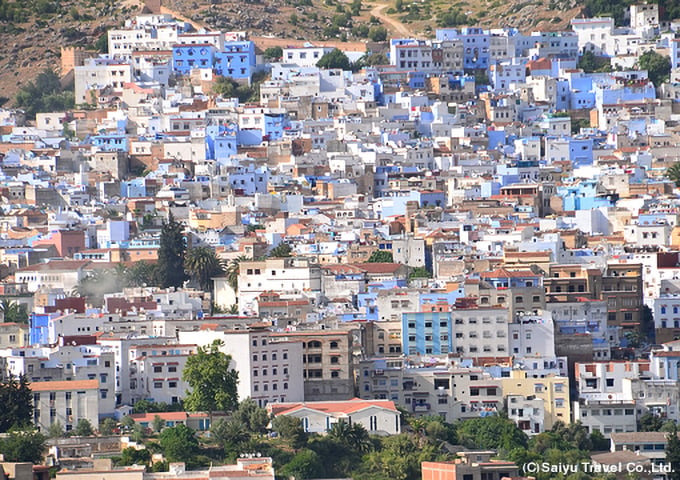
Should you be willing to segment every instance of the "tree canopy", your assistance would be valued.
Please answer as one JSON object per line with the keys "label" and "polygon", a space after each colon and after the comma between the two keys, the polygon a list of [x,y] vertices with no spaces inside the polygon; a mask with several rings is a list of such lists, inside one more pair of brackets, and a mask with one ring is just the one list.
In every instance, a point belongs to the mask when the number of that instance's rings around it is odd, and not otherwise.
{"label": "tree canopy", "polygon": [[202,246],[189,249],[186,253],[184,261],[185,268],[189,275],[197,281],[202,291],[213,291],[213,286],[212,277],[222,275],[225,271],[223,263],[212,248]]}
{"label": "tree canopy", "polygon": [[33,119],[35,118],[36,113],[49,112],[60,112],[74,107],[74,95],[72,91],[63,90],[59,76],[51,69],[46,69],[38,75],[34,81],[31,81],[21,87],[16,96],[15,102],[17,107],[24,110],[28,118]]}
{"label": "tree canopy", "polygon": [[393,255],[391,252],[384,250],[374,250],[366,262],[370,263],[393,263]]}
{"label": "tree canopy", "polygon": [[187,278],[184,268],[184,260],[186,249],[186,245],[184,237],[184,227],[181,222],[175,221],[174,217],[171,212],[167,222],[163,222],[160,238],[160,246],[158,250],[158,260],[157,267],[158,277],[163,288],[172,287],[181,287]]}
{"label": "tree canopy", "polygon": [[647,70],[649,79],[651,80],[656,88],[669,79],[671,70],[671,61],[669,57],[658,53],[652,50],[648,50],[638,57],[638,61],[637,63],[640,69]]}
{"label": "tree canopy", "polygon": [[317,62],[316,66],[320,68],[329,69],[334,69],[351,70],[351,65],[349,59],[346,54],[339,49],[336,48],[322,56],[320,60]]}
{"label": "tree canopy", "polygon": [[184,380],[188,382],[191,389],[187,394],[184,404],[189,411],[227,411],[233,409],[237,404],[237,396],[238,372],[230,367],[232,357],[220,351],[221,341],[215,340],[210,346],[199,347],[196,355],[190,356],[187,360],[183,375]]}
{"label": "tree canopy", "polygon": [[30,462],[36,464],[41,463],[45,447],[45,436],[35,429],[30,428],[28,429],[14,429],[10,430],[6,438],[0,439],[0,452],[4,455],[5,461],[14,462]]}
{"label": "tree canopy", "polygon": [[0,404],[2,407],[0,410],[0,433],[8,432],[12,427],[24,427],[31,424],[33,412],[33,396],[30,389],[28,379],[23,375],[16,377],[10,374],[6,381],[0,383]]}
{"label": "tree canopy", "polygon": [[165,457],[172,462],[192,462],[198,451],[199,444],[193,430],[183,424],[178,424],[176,427],[166,428],[160,433],[159,439],[161,447]]}

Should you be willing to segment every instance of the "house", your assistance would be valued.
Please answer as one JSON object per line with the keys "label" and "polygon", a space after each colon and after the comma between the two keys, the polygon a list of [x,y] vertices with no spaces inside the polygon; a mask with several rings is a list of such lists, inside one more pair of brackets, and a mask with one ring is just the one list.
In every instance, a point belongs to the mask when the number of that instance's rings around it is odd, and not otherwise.
{"label": "house", "polygon": [[327,433],[334,423],[345,422],[351,424],[362,424],[370,434],[395,435],[400,433],[400,413],[392,401],[386,400],[363,400],[355,398],[347,401],[323,402],[285,403],[269,404],[267,408],[270,414],[275,416],[284,415],[300,418],[306,432],[315,433]]}
{"label": "house", "polygon": [[150,428],[156,416],[160,417],[165,423],[166,427],[174,427],[181,424],[185,425],[195,431],[208,431],[211,423],[209,414],[201,412],[160,412],[158,413],[151,413],[131,414],[130,417],[138,424],[144,428]]}

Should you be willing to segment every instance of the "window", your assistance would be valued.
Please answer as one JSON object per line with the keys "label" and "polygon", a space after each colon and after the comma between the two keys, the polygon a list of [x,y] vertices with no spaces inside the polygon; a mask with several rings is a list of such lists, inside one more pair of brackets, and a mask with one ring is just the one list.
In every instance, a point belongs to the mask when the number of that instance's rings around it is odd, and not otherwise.
{"label": "window", "polygon": [[161,381],[155,381],[154,384],[153,383],[155,389],[159,389],[163,388],[163,382]]}
{"label": "window", "polygon": [[154,366],[153,368],[153,372],[155,373],[159,373],[162,372],[162,367],[158,366]]}

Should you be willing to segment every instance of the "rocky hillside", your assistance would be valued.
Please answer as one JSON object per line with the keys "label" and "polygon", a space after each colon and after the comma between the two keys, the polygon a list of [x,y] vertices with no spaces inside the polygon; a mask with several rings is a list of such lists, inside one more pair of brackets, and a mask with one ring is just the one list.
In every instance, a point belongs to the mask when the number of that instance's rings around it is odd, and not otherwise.
{"label": "rocky hillside", "polygon": [[[454,26],[463,24],[480,25],[487,27],[514,26],[524,30],[546,29],[555,30],[568,27],[568,21],[580,11],[577,0],[459,0],[454,3],[440,0],[164,0],[162,5],[180,17],[185,17],[209,28],[247,31],[252,35],[269,37],[270,44],[276,38],[283,45],[286,39],[312,41],[380,41],[391,35],[430,35],[438,25]],[[105,31],[111,27],[122,25],[127,18],[142,10],[141,0],[0,0],[0,102],[10,105],[20,87],[48,67],[59,72],[61,46],[82,46],[94,50],[104,47]]]}

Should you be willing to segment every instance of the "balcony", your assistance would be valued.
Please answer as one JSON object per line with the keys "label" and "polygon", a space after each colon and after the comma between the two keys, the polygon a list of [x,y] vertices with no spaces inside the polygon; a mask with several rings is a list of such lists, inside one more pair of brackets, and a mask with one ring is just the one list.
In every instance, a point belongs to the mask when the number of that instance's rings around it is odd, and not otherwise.
{"label": "balcony", "polygon": [[431,408],[430,404],[426,403],[422,403],[424,404],[414,404],[413,407],[413,412],[416,413],[424,413],[429,412]]}

